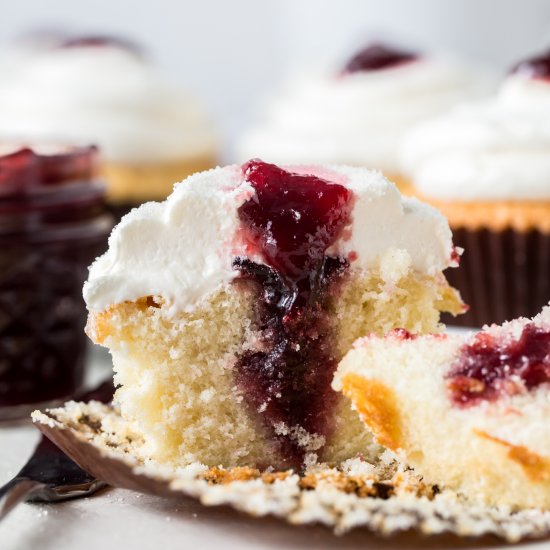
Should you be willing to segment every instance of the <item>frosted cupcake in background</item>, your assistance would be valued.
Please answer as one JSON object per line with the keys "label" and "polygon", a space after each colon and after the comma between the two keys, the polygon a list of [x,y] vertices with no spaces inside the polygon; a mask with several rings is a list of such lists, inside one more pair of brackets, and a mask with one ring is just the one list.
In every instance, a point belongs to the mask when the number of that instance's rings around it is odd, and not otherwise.
{"label": "frosted cupcake in background", "polygon": [[143,56],[135,46],[121,39],[97,36],[75,37],[59,34],[26,45],[3,57],[0,90],[0,139],[31,141],[56,140],[97,143],[102,153],[105,178],[108,182],[108,200],[115,213],[120,215],[144,201],[164,198],[171,192],[173,183],[197,171],[209,168],[216,164],[216,142],[213,128],[196,100],[165,79]]}
{"label": "frosted cupcake in background", "polygon": [[304,76],[291,83],[287,90],[268,104],[262,123],[243,138],[238,153],[241,158],[258,156],[270,161],[284,163],[341,163],[380,169],[393,181],[400,182],[397,151],[403,137],[414,125],[447,109],[466,98],[480,95],[490,89],[490,79],[484,74],[456,60],[419,54],[380,44],[372,44],[359,52],[339,71],[321,76]]}
{"label": "frosted cupcake in background", "polygon": [[414,194],[438,207],[448,218],[453,231],[455,244],[465,248],[460,269],[448,274],[452,284],[458,288],[471,309],[458,323],[467,324],[500,323],[518,316],[531,317],[550,300],[550,50],[541,55],[517,64],[503,82],[497,94],[488,100],[465,105],[422,125],[412,132],[405,141],[402,152],[402,167],[414,186]]}

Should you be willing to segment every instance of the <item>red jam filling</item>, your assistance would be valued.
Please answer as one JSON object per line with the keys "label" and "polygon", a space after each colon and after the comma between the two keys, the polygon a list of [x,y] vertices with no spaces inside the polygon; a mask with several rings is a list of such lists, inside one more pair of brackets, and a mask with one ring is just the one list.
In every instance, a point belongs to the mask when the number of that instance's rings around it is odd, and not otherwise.
{"label": "red jam filling", "polygon": [[447,383],[453,401],[456,405],[463,406],[475,405],[482,401],[494,401],[502,395],[510,395],[535,388],[550,381],[550,331],[529,323],[523,329],[519,339],[509,340],[483,332],[476,335],[472,342],[463,346],[458,358],[452,366],[447,378]]}
{"label": "red jam filling", "polygon": [[330,430],[328,415],[335,395],[330,386],[339,357],[335,357],[331,328],[331,303],[338,291],[339,283],[349,265],[345,259],[327,255],[327,250],[340,236],[350,221],[353,193],[345,187],[311,175],[296,174],[255,159],[242,167],[245,178],[255,189],[256,194],[239,208],[238,214],[246,235],[265,263],[257,263],[245,258],[235,258],[234,265],[243,278],[256,284],[259,296],[255,323],[260,335],[261,349],[244,353],[237,362],[237,384],[250,404],[261,416],[278,447],[283,461],[290,467],[301,468],[306,450],[297,440],[300,431],[327,437]]}
{"label": "red jam filling", "polygon": [[418,59],[418,55],[414,53],[402,50],[382,44],[372,44],[359,52],[351,58],[344,68],[344,73],[351,73],[363,71],[376,71],[395,67],[407,63],[412,62]]}
{"label": "red jam filling", "polygon": [[135,43],[130,40],[116,36],[104,35],[85,35],[81,36],[70,37],[60,42],[60,48],[95,48],[114,47],[123,49],[135,53],[139,53],[140,49]]}
{"label": "red jam filling", "polygon": [[461,257],[461,251],[460,253],[456,246],[453,246],[451,252],[450,260],[454,265],[458,266],[460,265]]}
{"label": "red jam filling", "polygon": [[397,328],[390,331],[387,336],[397,340],[413,340],[417,337],[416,336],[406,329],[402,328]]}
{"label": "red jam filling", "polygon": [[535,79],[550,80],[550,50],[540,55],[523,61],[521,61],[512,68],[511,73],[520,75]]}

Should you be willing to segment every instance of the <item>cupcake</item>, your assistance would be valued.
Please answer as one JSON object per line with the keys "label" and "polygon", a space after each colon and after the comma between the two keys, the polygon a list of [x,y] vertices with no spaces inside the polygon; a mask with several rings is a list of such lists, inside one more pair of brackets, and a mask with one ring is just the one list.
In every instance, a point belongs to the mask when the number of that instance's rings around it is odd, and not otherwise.
{"label": "cupcake", "polygon": [[440,311],[462,312],[459,295],[448,285],[442,271],[455,264],[451,236],[446,220],[435,209],[404,197],[378,172],[342,166],[277,166],[254,159],[241,167],[234,165],[196,174],[179,184],[164,203],[147,203],[126,216],[111,234],[108,252],[93,264],[83,291],[90,312],[87,331],[94,342],[110,348],[118,389],[115,398],[123,417],[133,425],[144,441],[144,457],[179,467],[196,461],[211,466],[244,466],[300,469],[317,461],[334,463],[364,453],[372,440],[345,400],[329,388],[337,363],[357,336],[370,333],[382,334],[399,326],[421,333],[441,330]]}
{"label": "cupcake", "polygon": [[419,122],[444,111],[461,100],[482,93],[487,87],[488,81],[484,75],[456,60],[425,55],[380,44],[373,44],[358,52],[337,72],[320,76],[304,76],[293,82],[283,95],[268,105],[263,122],[243,138],[239,152],[242,158],[259,156],[269,161],[287,163],[342,163],[380,169],[393,181],[399,182],[399,171],[396,152],[404,134]]}
{"label": "cupcake", "polygon": [[0,139],[35,141],[91,142],[98,145],[102,153],[105,178],[108,182],[108,200],[115,213],[120,214],[147,200],[162,199],[171,192],[172,182],[179,181],[189,174],[215,165],[216,151],[213,129],[195,100],[165,80],[132,44],[119,39],[93,36],[75,38],[58,35],[45,42],[33,43],[10,56],[5,55],[0,67],[5,68],[0,89]]}
{"label": "cupcake", "polygon": [[550,511],[550,322],[550,306],[532,319],[518,319],[500,326],[495,325],[475,334],[443,334],[416,336],[402,330],[392,332],[383,338],[372,336],[359,339],[339,365],[333,387],[348,396],[379,442],[393,451],[428,483],[435,484],[442,490],[454,489],[470,500],[514,509],[535,507]]}
{"label": "cupcake", "polygon": [[461,268],[448,274],[472,309],[458,321],[475,327],[487,323],[499,323],[520,316],[532,317],[550,298],[550,52],[517,64],[505,79],[495,97],[480,102],[464,105],[415,129],[406,139],[402,151],[403,170],[412,182],[416,195],[438,207],[449,220],[457,245],[464,248]]}

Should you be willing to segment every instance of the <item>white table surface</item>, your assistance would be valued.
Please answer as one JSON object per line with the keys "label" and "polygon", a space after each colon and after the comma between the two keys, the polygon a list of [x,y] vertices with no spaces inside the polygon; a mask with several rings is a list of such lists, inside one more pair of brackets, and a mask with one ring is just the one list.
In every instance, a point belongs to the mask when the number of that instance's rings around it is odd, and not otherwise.
{"label": "white table surface", "polygon": [[[146,549],[161,550],[195,548],[199,550],[263,549],[322,548],[411,549],[478,548],[482,547],[505,548],[495,541],[491,544],[442,538],[422,538],[410,535],[383,539],[374,536],[365,531],[356,531],[338,538],[322,526],[294,527],[274,519],[252,519],[226,508],[207,508],[190,499],[174,500],[164,499],[117,489],[107,489],[92,497],[53,505],[35,504],[21,504],[0,525],[0,550],[74,550]],[[28,424],[16,426],[0,426],[0,486],[12,478],[30,455],[39,436],[35,428]],[[105,376],[110,368],[103,355],[93,352],[90,379],[92,383]],[[516,550],[550,550],[550,541],[513,546]]]}

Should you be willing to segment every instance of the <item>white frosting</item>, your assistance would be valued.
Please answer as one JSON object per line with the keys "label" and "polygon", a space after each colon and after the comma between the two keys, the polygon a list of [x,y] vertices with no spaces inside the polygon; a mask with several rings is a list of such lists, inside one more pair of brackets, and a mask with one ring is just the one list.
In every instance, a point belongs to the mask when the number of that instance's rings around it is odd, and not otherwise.
{"label": "white frosting", "polygon": [[402,151],[402,166],[419,191],[427,196],[443,200],[550,199],[550,83],[513,74],[505,80],[498,94],[492,99],[462,106],[413,130],[405,140]]}
{"label": "white frosting", "polygon": [[428,58],[383,70],[357,72],[345,75],[328,75],[298,79],[284,94],[267,106],[264,123],[244,137],[239,153],[243,160],[257,156],[268,161],[286,163],[342,163],[376,168],[393,172],[397,170],[396,150],[405,133],[417,123],[443,111],[465,98],[474,96],[486,90],[488,81],[478,73],[453,60]]}
{"label": "white frosting", "polygon": [[[240,167],[233,165],[196,174],[176,186],[172,194],[162,203],[146,203],[125,216],[109,237],[109,250],[91,266],[88,280],[84,287],[84,296],[90,311],[101,311],[114,304],[147,296],[163,296],[172,311],[190,311],[203,299],[235,278],[238,274],[232,267],[233,258],[240,255],[251,257],[243,238],[237,208],[256,193],[244,179]],[[435,275],[451,264],[451,233],[446,221],[438,211],[413,199],[402,198],[397,189],[378,172],[348,167],[289,167],[303,173],[314,173],[327,179],[327,174],[336,174],[338,183],[344,183],[355,195],[350,238],[342,237],[329,252],[347,257],[352,250],[357,255],[350,265],[352,269],[365,270],[389,254],[408,254],[413,268],[424,273]],[[260,258],[252,256],[253,261],[262,262]]]}
{"label": "white frosting", "polygon": [[99,47],[48,48],[42,51],[22,52],[16,56],[4,56],[4,62],[0,62],[0,139],[27,141],[56,140],[62,142],[89,142],[99,145],[106,161],[140,163],[182,160],[212,153],[215,146],[212,128],[196,101],[162,79],[158,73],[138,55],[121,47],[104,45]]}

